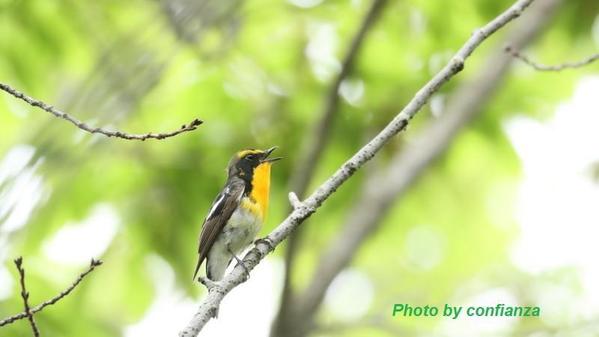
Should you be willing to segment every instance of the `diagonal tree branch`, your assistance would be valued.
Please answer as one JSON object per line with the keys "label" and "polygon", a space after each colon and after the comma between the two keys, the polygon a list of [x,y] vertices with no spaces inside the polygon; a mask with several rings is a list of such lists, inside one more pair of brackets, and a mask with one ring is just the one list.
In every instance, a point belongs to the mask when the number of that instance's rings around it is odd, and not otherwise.
{"label": "diagonal tree branch", "polygon": [[[461,129],[477,114],[481,112],[483,106],[501,83],[508,71],[512,59],[499,48],[490,55],[486,64],[481,67],[482,71],[472,80],[458,88],[440,117],[430,122],[404,150],[395,154],[386,168],[368,176],[362,192],[344,221],[344,225],[322,257],[311,281],[303,292],[291,306],[293,309],[294,324],[289,336],[303,336],[302,329],[312,326],[315,313],[322,301],[331,282],[349,264],[363,242],[378,229],[389,210],[432,162],[447,150]],[[561,4],[561,0],[539,0],[527,13],[507,38],[520,48],[530,43],[540,34]]]}
{"label": "diagonal tree branch", "polygon": [[22,265],[22,257],[18,257],[14,262],[19,273],[20,278],[21,294],[24,303],[25,313],[30,323],[33,333],[35,337],[39,337],[40,333],[38,328],[36,324],[28,302],[29,294],[26,289],[25,282],[25,271]]}
{"label": "diagonal tree branch", "polygon": [[147,139],[159,139],[159,140],[175,136],[179,134],[195,130],[196,128],[204,122],[197,118],[193,120],[188,124],[182,125],[180,129],[174,131],[162,133],[130,134],[119,131],[110,131],[98,127],[94,128],[89,126],[85,123],[66,113],[57,109],[52,106],[28,96],[6,84],[0,82],[0,89],[10,94],[15,97],[20,99],[32,106],[37,107],[48,112],[56,117],[64,119],[82,130],[93,134],[96,133],[104,135],[108,137],[114,137],[129,140],[139,140],[144,141]]}
{"label": "diagonal tree branch", "polygon": [[[330,130],[339,105],[339,92],[342,82],[352,71],[357,56],[362,46],[368,32],[377,20],[388,0],[373,0],[347,50],[342,62],[341,69],[325,95],[322,109],[321,118],[315,126],[312,137],[307,138],[311,140],[303,156],[298,162],[298,166],[290,184],[291,191],[295,191],[299,197],[303,198],[315,172],[317,165],[330,138]],[[285,328],[287,315],[288,303],[293,295],[291,285],[297,248],[301,239],[301,229],[291,234],[286,244],[285,257],[285,274],[278,313],[273,324],[273,332]]]}
{"label": "diagonal tree branch", "polygon": [[590,64],[599,59],[599,53],[594,54],[582,60],[575,62],[568,62],[557,65],[545,65],[537,63],[532,60],[526,56],[520,53],[518,49],[509,45],[505,47],[505,52],[511,55],[511,56],[520,60],[526,64],[539,71],[552,71],[556,72],[568,69],[580,68]]}
{"label": "diagonal tree branch", "polygon": [[509,8],[483,27],[477,30],[473,34],[452,58],[450,62],[420,89],[404,109],[378,134],[340,167],[335,173],[322,184],[272,232],[263,240],[259,241],[254,248],[250,250],[243,260],[244,266],[238,265],[220,282],[209,288],[208,294],[204,299],[188,325],[179,333],[181,337],[197,336],[208,321],[214,317],[224,297],[234,288],[247,280],[246,272],[253,269],[261,260],[286,238],[311,215],[344,183],[360,168],[368,161],[394,136],[405,129],[409,122],[421,109],[435,92],[444,84],[464,68],[464,62],[484,40],[511,21],[519,16],[535,0],[518,0]]}
{"label": "diagonal tree branch", "polygon": [[[30,312],[32,314],[39,312],[49,305],[53,305],[71,293],[81,282],[88,274],[95,270],[96,267],[100,266],[103,262],[99,260],[92,259],[89,266],[87,270],[80,274],[78,277],[69,287],[53,298],[49,300],[44,302],[37,306],[31,309]],[[28,316],[26,311],[18,314],[8,317],[4,319],[0,320],[0,327],[5,325],[10,324],[16,321],[24,318]]]}

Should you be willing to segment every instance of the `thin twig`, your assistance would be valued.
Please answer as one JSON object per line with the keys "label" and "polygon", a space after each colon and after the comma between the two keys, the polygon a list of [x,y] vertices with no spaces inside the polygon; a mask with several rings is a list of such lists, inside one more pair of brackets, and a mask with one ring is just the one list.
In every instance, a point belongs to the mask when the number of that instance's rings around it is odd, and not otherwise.
{"label": "thin twig", "polygon": [[175,136],[179,134],[195,130],[196,128],[204,122],[197,118],[193,120],[188,124],[182,125],[180,129],[174,131],[163,133],[130,134],[119,131],[112,131],[97,127],[96,128],[88,126],[87,124],[64,112],[57,109],[52,106],[28,96],[6,84],[0,82],[0,89],[26,102],[32,106],[37,107],[50,113],[56,117],[61,118],[71,123],[82,130],[93,134],[96,133],[104,135],[108,137],[114,137],[129,140],[139,140],[144,141],[147,139],[163,139]]}
{"label": "thin twig", "polygon": [[[80,274],[78,277],[69,287],[53,298],[49,300],[44,302],[30,310],[31,314],[34,314],[42,310],[46,307],[54,304],[68,295],[76,288],[83,279],[97,267],[101,265],[103,261],[99,260],[92,259],[89,266],[87,270]],[[27,313],[23,312],[4,319],[0,321],[0,327],[5,325],[10,324],[16,321],[27,317]]]}
{"label": "thin twig", "polygon": [[30,323],[33,333],[35,337],[39,337],[40,335],[39,330],[36,324],[28,302],[29,294],[26,289],[25,282],[25,271],[22,265],[22,257],[17,257],[14,261],[15,264],[20,276],[21,296],[24,303],[25,313]]}
{"label": "thin twig", "polygon": [[521,14],[535,0],[518,0],[508,9],[473,34],[446,65],[427,83],[419,90],[403,110],[378,134],[349,159],[311,195],[303,201],[304,206],[295,210],[278,226],[267,237],[269,244],[260,242],[246,254],[243,260],[243,265],[239,264],[219,282],[219,286],[210,290],[199,306],[198,310],[188,324],[180,333],[181,337],[197,336],[209,320],[214,317],[224,297],[234,288],[248,279],[247,272],[252,270],[257,264],[310,216],[343,184],[362,166],[376,155],[378,151],[396,135],[405,129],[409,122],[422,108],[430,98],[436,92],[455,75],[463,70],[465,61],[484,40]]}
{"label": "thin twig", "polygon": [[302,206],[302,204],[297,195],[293,192],[289,192],[288,197],[290,203],[293,209],[296,209]]}
{"label": "thin twig", "polygon": [[541,71],[561,71],[565,69],[570,69],[579,68],[588,65],[597,60],[599,60],[599,53],[594,54],[582,60],[575,62],[568,62],[557,65],[545,65],[537,63],[533,61],[526,56],[522,54],[517,50],[511,46],[505,46],[505,52],[518,59],[522,61],[536,70]]}

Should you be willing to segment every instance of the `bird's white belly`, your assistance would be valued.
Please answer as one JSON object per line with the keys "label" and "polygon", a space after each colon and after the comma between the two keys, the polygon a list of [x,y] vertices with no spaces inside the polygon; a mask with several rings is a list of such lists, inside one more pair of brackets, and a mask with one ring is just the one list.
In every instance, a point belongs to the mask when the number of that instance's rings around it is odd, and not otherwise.
{"label": "bird's white belly", "polygon": [[243,257],[238,255],[250,245],[258,233],[262,224],[262,219],[244,208],[239,207],[232,215],[213,245],[208,254],[207,268],[212,280],[218,280],[222,279],[226,269],[233,257],[231,252],[239,258]]}
{"label": "bird's white belly", "polygon": [[233,214],[223,229],[223,231],[217,241],[223,240],[235,254],[239,253],[249,245],[254,239],[258,233],[261,227],[262,221],[259,217],[247,210],[241,207],[239,207]]}

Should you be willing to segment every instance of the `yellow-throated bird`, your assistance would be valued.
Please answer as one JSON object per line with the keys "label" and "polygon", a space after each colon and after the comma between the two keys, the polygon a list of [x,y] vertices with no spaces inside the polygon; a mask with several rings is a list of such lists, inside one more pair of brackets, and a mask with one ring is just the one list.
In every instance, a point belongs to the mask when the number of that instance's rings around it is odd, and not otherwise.
{"label": "yellow-throated bird", "polygon": [[271,163],[282,158],[268,158],[276,147],[265,150],[248,149],[240,151],[233,156],[228,165],[228,178],[225,185],[214,201],[203,224],[200,236],[198,253],[199,257],[193,278],[194,280],[202,263],[206,258],[206,276],[213,281],[222,280],[226,269],[234,257],[238,261],[237,255],[245,249],[254,239],[260,229],[266,214],[269,200],[270,174]]}

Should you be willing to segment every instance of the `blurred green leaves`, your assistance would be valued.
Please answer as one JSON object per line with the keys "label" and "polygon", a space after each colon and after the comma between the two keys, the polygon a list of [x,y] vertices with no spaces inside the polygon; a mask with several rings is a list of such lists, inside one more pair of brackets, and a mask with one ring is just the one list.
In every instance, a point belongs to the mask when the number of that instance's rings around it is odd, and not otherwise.
{"label": "blurred green leaves", "polygon": [[[115,236],[98,257],[106,262],[74,295],[36,317],[42,331],[49,336],[121,336],[123,327],[140,319],[153,301],[154,289],[143,260],[152,253],[163,257],[174,269],[178,286],[195,297],[201,292],[190,280],[202,218],[225,179],[224,169],[231,155],[240,148],[279,145],[285,159],[274,168],[271,211],[263,235],[276,225],[287,208],[286,187],[301,145],[305,142],[330,79],[313,71],[319,67],[333,71],[367,4],[363,1],[328,1],[304,10],[284,1],[258,0],[241,4],[236,1],[145,0],[80,2],[71,0],[3,0],[0,9],[0,79],[93,125],[112,127],[135,133],[167,131],[198,116],[206,122],[199,130],[163,141],[130,142],[90,135],[4,94],[0,98],[0,158],[19,145],[33,146],[35,153],[27,162],[41,179],[39,203],[22,228],[6,231],[0,221],[0,261],[12,274],[10,257],[23,254],[31,264],[28,282],[33,305],[61,290],[76,267],[49,259],[43,248],[66,224],[80,225],[100,203],[114,209],[120,220]],[[568,96],[580,72],[540,75],[519,65],[477,121],[460,136],[452,148],[396,206],[377,235],[367,242],[356,258],[356,267],[366,271],[375,286],[373,314],[386,310],[388,299],[399,294],[429,301],[443,301],[459,286],[488,268],[507,263],[507,249],[515,226],[496,227],[487,212],[491,201],[507,208],[519,172],[517,160],[501,129],[501,121],[517,112],[543,118],[555,103]],[[313,180],[319,183],[360,146],[368,136],[395,114],[469,33],[511,2],[475,1],[451,2],[418,0],[391,2],[362,49],[351,80],[364,82],[364,94],[357,105],[342,102],[330,144]],[[532,52],[540,58],[551,60],[574,59],[593,50],[590,33],[595,1],[568,1],[557,21]],[[306,241],[311,246],[300,255],[300,282],[307,278],[321,251],[336,230],[367,171],[359,173],[322,208],[306,229]],[[411,231],[422,227],[437,234],[444,245],[439,262],[425,271],[409,265]],[[307,53],[310,44],[322,51],[314,37],[324,28],[332,64],[317,64]],[[12,295],[0,299],[0,316],[9,316],[21,308],[14,281]],[[444,93],[472,77],[488,50],[486,46]],[[18,323],[1,330],[2,335],[28,336],[28,326]],[[0,180],[0,203],[5,203],[6,192],[12,178]],[[489,192],[501,189],[502,200],[489,201]],[[386,150],[387,154],[404,145],[400,139]],[[94,233],[77,239],[94,241]],[[418,132],[419,121],[407,132]],[[507,216],[500,221],[514,221]]]}

